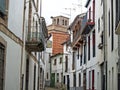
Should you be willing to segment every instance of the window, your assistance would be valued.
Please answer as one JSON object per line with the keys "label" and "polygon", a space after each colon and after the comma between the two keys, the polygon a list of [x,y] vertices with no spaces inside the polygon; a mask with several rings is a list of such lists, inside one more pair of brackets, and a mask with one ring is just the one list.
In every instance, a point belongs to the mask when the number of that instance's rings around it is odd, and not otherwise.
{"label": "window", "polygon": [[112,90],[114,90],[114,68],[112,66]]}
{"label": "window", "polygon": [[75,52],[73,52],[73,56],[72,63],[72,70],[76,69],[75,68]]}
{"label": "window", "polygon": [[94,74],[94,70],[92,70],[92,90],[94,90],[94,86],[95,82],[94,84],[95,79],[94,81],[95,75]]}
{"label": "window", "polygon": [[101,38],[101,42],[103,45],[103,33],[102,31]]}
{"label": "window", "polygon": [[56,65],[56,59],[54,59],[54,65]]}
{"label": "window", "polygon": [[109,10],[108,16],[109,20],[108,18],[109,28],[108,27],[109,31],[109,35],[110,37],[110,32],[111,30],[110,25],[111,27],[110,23],[111,19],[110,18],[110,12]]}
{"label": "window", "polygon": [[27,58],[26,63],[26,81],[25,90],[28,90],[29,82],[29,58]]}
{"label": "window", "polygon": [[8,16],[9,4],[9,0],[0,0],[0,17],[4,20],[7,25],[8,22]]}
{"label": "window", "polygon": [[93,0],[93,21],[95,21],[95,0]]}
{"label": "window", "polygon": [[111,36],[112,36],[111,39],[111,51],[113,51],[114,47],[114,29],[113,31],[114,28],[114,24],[113,26],[114,22],[113,17],[114,13],[113,15],[114,10],[113,12],[114,8],[113,10],[113,0],[111,0],[111,33],[112,31]]}
{"label": "window", "polygon": [[47,71],[46,78],[49,79],[49,75]]}
{"label": "window", "polygon": [[96,51],[95,46],[96,48],[95,44],[96,42],[95,41],[96,37],[95,34],[95,29],[92,34],[93,36],[92,35],[93,40],[92,38],[93,44],[93,57],[95,57],[95,49]]}
{"label": "window", "polygon": [[109,82],[108,80],[109,84],[109,90],[111,90],[111,72],[109,70]]}
{"label": "window", "polygon": [[65,72],[69,71],[68,70],[68,56],[65,56],[66,61],[65,64]]}
{"label": "window", "polygon": [[82,64],[82,53],[80,56],[80,67]]}
{"label": "window", "polygon": [[100,79],[99,76],[99,72],[97,72],[97,88],[100,88],[100,84],[99,83]]}
{"label": "window", "polygon": [[56,24],[56,19],[55,20],[54,18],[53,23]]}
{"label": "window", "polygon": [[59,19],[57,19],[57,24],[59,24]]}
{"label": "window", "polygon": [[120,73],[118,73],[118,90],[120,90]]}
{"label": "window", "polygon": [[59,73],[57,73],[57,82],[59,82]]}
{"label": "window", "polygon": [[89,90],[91,90],[91,71],[89,71]]}
{"label": "window", "polygon": [[120,0],[116,0],[116,28],[120,20]]}
{"label": "window", "polygon": [[6,0],[0,0],[0,16],[4,16],[6,11],[5,12],[6,8]]}
{"label": "window", "polygon": [[104,0],[101,0],[101,6],[103,2],[103,1]]}
{"label": "window", "polygon": [[86,43],[84,46],[84,64],[86,64]]}
{"label": "window", "polygon": [[81,73],[79,73],[79,87],[81,87]]}
{"label": "window", "polygon": [[64,77],[64,83],[63,81],[64,85],[66,81],[65,75]]}
{"label": "window", "polygon": [[67,27],[67,20],[65,20],[65,24]]}
{"label": "window", "polygon": [[64,25],[64,20],[62,20],[62,25]]}
{"label": "window", "polygon": [[4,80],[4,62],[5,56],[4,58],[5,52],[5,46],[4,45],[0,43],[0,90],[3,90]]}
{"label": "window", "polygon": [[100,32],[100,17],[98,20],[98,32]]}
{"label": "window", "polygon": [[77,48],[78,53],[77,58],[78,60],[79,58],[79,48]]}
{"label": "window", "polygon": [[88,36],[88,60],[90,60],[90,36]]}
{"label": "window", "polygon": [[73,86],[76,87],[76,74],[74,72],[73,77]]}
{"label": "window", "polygon": [[36,65],[34,65],[34,79],[33,86],[33,90],[36,90],[35,86],[36,88]]}
{"label": "window", "polygon": [[61,82],[63,82],[63,73],[61,73]]}
{"label": "window", "polygon": [[62,57],[60,57],[60,65],[62,62]]}
{"label": "window", "polygon": [[89,9],[89,20],[91,20],[91,6]]}

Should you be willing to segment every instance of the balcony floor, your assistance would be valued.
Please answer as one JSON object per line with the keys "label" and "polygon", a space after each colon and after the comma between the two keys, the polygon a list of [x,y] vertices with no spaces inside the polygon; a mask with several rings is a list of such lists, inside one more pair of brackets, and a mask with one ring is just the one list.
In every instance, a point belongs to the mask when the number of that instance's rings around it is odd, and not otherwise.
{"label": "balcony floor", "polygon": [[31,52],[39,52],[44,50],[44,46],[43,43],[39,42],[26,42],[26,49]]}

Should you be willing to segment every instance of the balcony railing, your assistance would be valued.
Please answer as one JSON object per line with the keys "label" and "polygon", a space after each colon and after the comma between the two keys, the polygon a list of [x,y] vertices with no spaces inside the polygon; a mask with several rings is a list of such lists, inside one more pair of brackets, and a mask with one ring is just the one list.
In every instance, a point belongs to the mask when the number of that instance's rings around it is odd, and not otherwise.
{"label": "balcony railing", "polygon": [[[45,20],[42,16],[37,23],[36,21],[35,24],[33,21],[32,24],[34,26],[27,26],[26,31],[26,49],[30,52],[40,52],[44,50],[45,48],[45,40],[48,36],[48,33],[46,25]],[[25,25],[30,25],[28,21],[28,24]]]}
{"label": "balcony railing", "polygon": [[42,32],[35,31],[37,32],[33,31],[28,31],[26,37],[27,35],[26,40],[26,48],[29,49],[27,50],[31,52],[38,51],[43,51],[44,49],[44,37]]}
{"label": "balcony railing", "polygon": [[87,33],[89,32],[85,30],[87,29],[85,29],[88,22],[87,17],[87,13],[83,18],[82,20],[81,27],[78,31],[77,29],[76,35],[74,35],[73,41],[72,46],[73,44],[73,48],[77,43],[83,43],[83,38],[85,33]]}
{"label": "balcony railing", "polygon": [[91,20],[93,19],[88,19],[87,16],[87,14],[86,14],[83,19],[82,22],[81,34],[88,34],[92,29],[95,23],[93,23],[95,22]]}

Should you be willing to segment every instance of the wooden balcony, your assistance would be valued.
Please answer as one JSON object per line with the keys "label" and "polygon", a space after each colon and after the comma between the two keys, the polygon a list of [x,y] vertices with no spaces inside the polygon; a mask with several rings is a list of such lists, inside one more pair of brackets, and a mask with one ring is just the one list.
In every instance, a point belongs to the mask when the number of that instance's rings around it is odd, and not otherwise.
{"label": "wooden balcony", "polygon": [[89,33],[92,29],[94,27],[95,23],[93,20],[87,18],[87,14],[86,14],[83,19],[82,22],[81,34],[85,34],[83,35],[89,34]]}
{"label": "wooden balcony", "polygon": [[26,45],[26,49],[30,52],[39,52],[44,50],[44,41],[43,34],[39,32],[28,32],[27,36]]}

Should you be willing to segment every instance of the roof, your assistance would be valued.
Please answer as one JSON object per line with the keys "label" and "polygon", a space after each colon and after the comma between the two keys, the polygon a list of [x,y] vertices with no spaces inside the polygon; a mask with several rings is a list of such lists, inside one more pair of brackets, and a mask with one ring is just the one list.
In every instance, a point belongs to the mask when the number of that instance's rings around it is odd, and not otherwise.
{"label": "roof", "polygon": [[89,7],[88,6],[91,0],[87,0],[87,3],[86,1],[85,7]]}
{"label": "roof", "polygon": [[51,16],[51,18],[63,17],[64,18],[70,19],[69,18],[65,16],[60,15],[58,16],[53,16],[55,17]]}
{"label": "roof", "polygon": [[56,54],[51,56],[50,58],[51,58],[55,57],[59,55],[63,55],[63,53],[58,53]]}
{"label": "roof", "polygon": [[68,45],[72,44],[71,43],[70,38],[69,39],[62,43],[61,45],[67,44]]}
{"label": "roof", "polygon": [[70,25],[68,28],[69,29],[71,29],[76,23],[76,22],[78,19],[83,17],[83,15],[84,17],[86,13],[82,13],[82,14],[77,15],[74,20]]}

